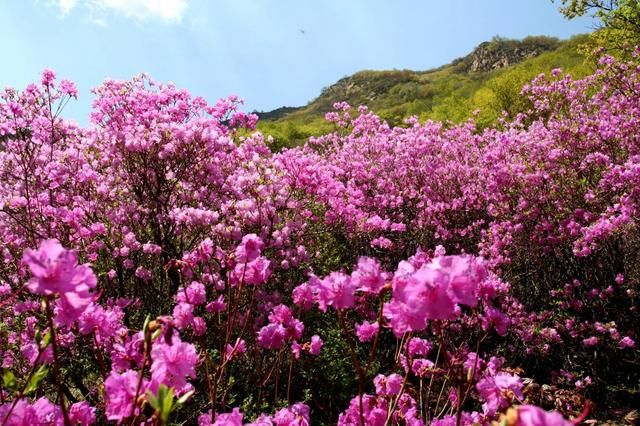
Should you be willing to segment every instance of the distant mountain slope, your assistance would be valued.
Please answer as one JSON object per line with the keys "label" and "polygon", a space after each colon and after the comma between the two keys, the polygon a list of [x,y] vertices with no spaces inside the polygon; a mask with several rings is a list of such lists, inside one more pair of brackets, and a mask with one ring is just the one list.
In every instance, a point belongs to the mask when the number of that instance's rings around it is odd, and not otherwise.
{"label": "distant mountain slope", "polygon": [[587,75],[591,69],[576,48],[586,40],[586,36],[577,36],[564,41],[549,37],[537,36],[518,40],[510,40],[496,37],[492,41],[482,43],[468,55],[440,68],[427,71],[397,70],[383,71],[361,71],[349,76],[322,90],[318,97],[304,107],[283,107],[273,111],[260,113],[259,129],[273,136],[275,148],[300,144],[311,136],[331,130],[332,126],[324,122],[324,114],[332,109],[334,102],[346,101],[355,106],[366,105],[393,125],[401,124],[404,118],[415,114],[423,120],[429,119],[458,122],[468,119],[476,109],[481,110],[475,119],[480,126],[491,125],[504,110],[511,115],[526,109],[528,105],[519,93],[523,85],[539,74],[548,72],[558,67],[577,76]]}

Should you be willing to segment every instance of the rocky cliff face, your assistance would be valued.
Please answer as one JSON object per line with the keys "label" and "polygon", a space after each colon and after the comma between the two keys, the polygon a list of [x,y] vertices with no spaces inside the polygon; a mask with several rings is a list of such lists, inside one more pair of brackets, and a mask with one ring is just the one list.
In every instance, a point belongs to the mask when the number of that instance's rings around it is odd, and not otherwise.
{"label": "rocky cliff face", "polygon": [[534,47],[530,48],[523,48],[517,47],[512,50],[501,49],[497,50],[488,49],[489,42],[484,42],[472,53],[472,59],[469,71],[476,72],[488,71],[506,67],[515,63],[520,62],[528,58],[539,55],[542,51]]}
{"label": "rocky cliff face", "polygon": [[514,64],[521,62],[529,58],[537,56],[546,51],[553,50],[558,46],[558,40],[550,37],[529,37],[521,41],[496,38],[489,42],[484,42],[477,46],[472,53],[465,57],[454,61],[453,65],[460,71],[465,72],[485,72],[507,67]]}

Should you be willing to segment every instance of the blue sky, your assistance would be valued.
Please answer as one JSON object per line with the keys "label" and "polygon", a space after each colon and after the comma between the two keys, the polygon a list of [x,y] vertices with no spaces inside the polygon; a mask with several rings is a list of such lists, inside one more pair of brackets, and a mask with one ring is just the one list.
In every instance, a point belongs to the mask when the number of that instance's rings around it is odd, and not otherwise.
{"label": "blue sky", "polygon": [[268,110],[283,106],[303,105],[319,94],[320,90],[342,77],[363,69],[427,69],[444,64],[471,51],[476,45],[496,35],[513,38],[544,34],[564,38],[591,30],[593,22],[586,18],[567,22],[549,0],[297,0],[6,0],[0,2],[0,86],[24,87],[27,83],[38,80],[41,69],[52,68],[60,77],[75,81],[80,91],[80,101],[68,107],[66,115],[86,124],[92,96],[89,91],[107,78],[126,79],[144,70],[158,81],[169,81],[211,101],[235,93],[245,99],[247,110]]}

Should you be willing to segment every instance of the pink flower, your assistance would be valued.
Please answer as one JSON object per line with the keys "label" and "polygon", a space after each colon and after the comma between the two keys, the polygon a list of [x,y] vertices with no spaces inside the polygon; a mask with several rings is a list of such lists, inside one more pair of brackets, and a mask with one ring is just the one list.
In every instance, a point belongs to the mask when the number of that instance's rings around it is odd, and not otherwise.
{"label": "pink flower", "polygon": [[429,264],[424,264],[416,271],[406,262],[400,265],[393,280],[393,292],[391,301],[384,306],[384,315],[390,319],[392,328],[396,336],[408,331],[420,331],[425,328],[428,320],[454,319],[458,312],[457,303],[473,306],[477,305],[477,291],[479,283],[484,279],[485,269],[477,260],[469,256],[446,256],[437,258]]}
{"label": "pink flower", "polygon": [[386,398],[369,395],[363,395],[362,397],[358,396],[354,397],[350,402],[349,406],[346,411],[340,414],[338,421],[338,426],[347,426],[360,425],[360,398],[362,398],[363,414],[366,426],[384,426],[386,421],[388,408],[388,402]]}
{"label": "pink flower", "polygon": [[226,304],[224,300],[224,296],[220,295],[216,300],[211,302],[206,306],[206,310],[211,313],[215,313],[224,311],[226,308]]}
{"label": "pink flower", "polygon": [[239,355],[245,353],[247,348],[245,340],[238,338],[233,346],[229,344],[226,345],[225,350],[225,358],[230,360]]}
{"label": "pink flower", "polygon": [[[63,420],[62,413],[59,407],[43,397],[30,405],[25,399],[18,400],[12,410],[11,414],[3,424],[3,426],[21,426],[44,425],[63,425]],[[12,403],[5,403],[0,408],[0,418],[4,419],[11,409]]]}
{"label": "pink flower", "polygon": [[174,323],[175,327],[181,330],[186,328],[192,323],[194,318],[193,313],[193,305],[186,303],[179,303],[174,308],[173,313]]}
{"label": "pink flower", "polygon": [[89,266],[77,264],[77,257],[75,253],[64,249],[57,240],[44,240],[37,250],[26,249],[23,256],[23,261],[29,268],[33,276],[28,283],[28,287],[31,292],[42,295],[64,294],[69,292],[86,291],[96,286],[97,280]]}
{"label": "pink flower", "polygon": [[376,389],[376,393],[381,396],[390,396],[397,395],[402,387],[403,377],[395,373],[388,376],[385,376],[381,374],[377,375],[374,379],[374,384]]}
{"label": "pink flower", "polygon": [[238,263],[235,267],[231,279],[232,285],[239,285],[243,284],[258,285],[266,283],[271,273],[270,266],[271,262],[267,259],[265,257],[259,256],[247,263]]}
{"label": "pink flower", "polygon": [[251,262],[247,264],[247,271],[245,274],[245,280],[247,284],[258,285],[266,283],[269,278],[271,274],[271,261],[264,257],[260,256]]}
{"label": "pink flower", "polygon": [[310,426],[310,419],[309,417],[310,411],[308,406],[302,403],[296,403],[290,407],[279,410],[273,415],[273,421],[276,426]]}
{"label": "pink flower", "polygon": [[26,249],[22,260],[28,267],[33,275],[27,285],[30,291],[37,294],[50,296],[56,294],[60,295],[56,311],[56,321],[60,324],[69,325],[81,315],[94,298],[90,292],[97,285],[97,278],[89,266],[85,265],[78,265],[76,253],[63,248],[57,240],[44,240],[37,250]]}
{"label": "pink flower", "polygon": [[417,355],[420,356],[426,356],[430,352],[432,348],[432,344],[428,340],[416,337],[409,340],[408,347],[408,351],[409,357],[413,357]]}
{"label": "pink flower", "polygon": [[243,426],[243,415],[238,408],[234,408],[231,413],[218,414],[215,419],[215,421],[212,426]]}
{"label": "pink flower", "polygon": [[517,408],[518,415],[517,426],[571,426],[572,423],[564,419],[562,415],[556,411],[548,412],[538,407],[530,405],[522,405]]}
{"label": "pink flower", "polygon": [[385,284],[385,274],[382,273],[379,262],[375,259],[367,257],[361,257],[358,261],[357,268],[352,272],[351,277],[354,284],[360,290],[371,293],[377,294],[381,291]]}
{"label": "pink flower", "polygon": [[85,334],[89,334],[95,332],[99,339],[103,339],[115,336],[118,331],[122,326],[121,321],[124,315],[119,307],[108,308],[106,309],[93,301],[78,319],[78,325],[80,333]]}
{"label": "pink flower", "polygon": [[315,335],[311,337],[311,338],[309,346],[309,353],[312,355],[319,355],[321,350],[324,343],[322,339],[317,335]]}
{"label": "pink flower", "polygon": [[95,424],[96,420],[96,409],[90,406],[88,402],[84,401],[73,404],[69,409],[69,417],[72,424],[90,425]]}
{"label": "pink flower", "polygon": [[180,341],[178,337],[174,337],[172,344],[162,343],[156,342],[153,346],[151,353],[152,364],[150,369],[152,380],[154,387],[161,383],[174,388],[178,391],[184,389],[187,384],[186,377],[195,378],[195,368],[198,361],[198,356],[195,347],[191,344]]}
{"label": "pink flower", "polygon": [[435,364],[431,361],[427,359],[423,358],[418,358],[413,360],[411,367],[411,371],[418,377],[424,377],[434,368]]}
{"label": "pink flower", "polygon": [[178,292],[176,299],[177,302],[190,303],[188,304],[198,305],[202,304],[206,302],[206,291],[205,286],[201,283],[196,281],[192,281],[190,285],[185,289],[181,288]]}
{"label": "pink flower", "polygon": [[299,359],[303,348],[301,344],[299,342],[295,341],[293,341],[291,345],[291,351],[295,358],[295,359]]}
{"label": "pink flower", "polygon": [[369,342],[375,337],[378,332],[379,328],[379,322],[366,322],[366,321],[360,324],[356,324],[356,334],[360,342]]}
{"label": "pink flower", "polygon": [[268,349],[279,349],[283,346],[286,336],[286,329],[280,324],[268,324],[260,329],[259,333],[258,331],[257,343],[261,346]]}
{"label": "pink flower", "polygon": [[626,336],[620,340],[618,346],[621,349],[629,348],[633,348],[637,345],[636,344],[634,340],[627,336]]}
{"label": "pink flower", "polygon": [[497,373],[495,376],[489,375],[484,376],[475,386],[484,402],[483,409],[486,415],[493,416],[499,410],[506,408],[515,400],[522,401],[524,397],[522,391],[523,385],[521,380],[518,376],[505,373]]}
{"label": "pink flower", "polygon": [[55,82],[56,76],[55,72],[49,69],[45,69],[42,71],[41,80],[41,84],[44,86],[51,86]]}
{"label": "pink flower", "polygon": [[340,272],[333,272],[322,280],[315,280],[314,284],[316,285],[317,297],[319,307],[322,311],[326,311],[327,306],[331,306],[337,310],[347,308],[351,308],[355,302],[355,297],[354,293],[357,288],[357,284],[353,282],[350,276]]}
{"label": "pink flower", "polygon": [[235,256],[238,263],[244,263],[251,262],[259,256],[264,245],[262,239],[255,234],[249,234],[244,236],[242,240],[240,246],[239,244],[235,251]]}
{"label": "pink flower", "polygon": [[[135,396],[139,377],[138,372],[132,370],[128,370],[123,373],[119,374],[113,371],[105,381],[105,411],[108,420],[117,421],[121,421],[129,416],[132,412],[133,401]],[[143,380],[139,395],[144,395],[148,385],[148,381],[144,378]],[[134,414],[139,412],[137,407]]]}
{"label": "pink flower", "polygon": [[482,320],[483,322],[483,328],[488,330],[489,326],[493,326],[498,334],[501,336],[507,335],[506,334],[510,325],[510,319],[499,310],[491,307],[487,307],[485,311],[485,315]]}
{"label": "pink flower", "polygon": [[294,303],[302,308],[302,309],[307,310],[311,308],[313,304],[314,298],[313,291],[311,287],[308,283],[303,283],[293,289],[292,295]]}
{"label": "pink flower", "polygon": [[206,332],[207,328],[205,320],[201,317],[194,317],[191,325],[195,336],[203,336]]}
{"label": "pink flower", "polygon": [[[421,331],[426,327],[428,315],[425,302],[425,286],[423,282],[414,279],[404,278],[394,278],[393,285],[393,296],[390,302],[384,304],[384,315],[390,320],[390,324],[395,334],[399,336],[408,331]],[[451,303],[451,309],[453,309],[453,304]]]}

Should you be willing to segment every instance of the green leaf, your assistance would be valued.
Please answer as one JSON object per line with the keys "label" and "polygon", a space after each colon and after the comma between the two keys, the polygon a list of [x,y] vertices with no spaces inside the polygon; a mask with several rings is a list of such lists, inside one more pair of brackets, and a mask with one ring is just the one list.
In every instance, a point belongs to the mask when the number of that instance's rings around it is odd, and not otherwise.
{"label": "green leaf", "polygon": [[146,391],[147,399],[150,405],[154,410],[155,411],[159,411],[160,407],[158,400],[155,396],[151,391]]}
{"label": "green leaf", "polygon": [[51,341],[51,332],[47,332],[44,337],[42,341],[41,351],[42,349],[43,351],[46,347],[47,348]]}
{"label": "green leaf", "polygon": [[160,415],[164,423],[168,420],[169,416],[173,410],[174,406],[174,392],[173,388],[169,388],[164,397],[162,401],[161,400],[162,407]]}
{"label": "green leaf", "polygon": [[147,315],[143,324],[143,332],[146,334],[147,329],[150,322],[150,315]]}
{"label": "green leaf", "polygon": [[40,383],[46,377],[48,373],[48,369],[45,365],[41,365],[31,377],[25,389],[24,394],[27,395],[37,390]]}
{"label": "green leaf", "polygon": [[4,387],[11,390],[17,390],[17,382],[14,373],[10,370],[6,370],[3,374],[3,387]]}

